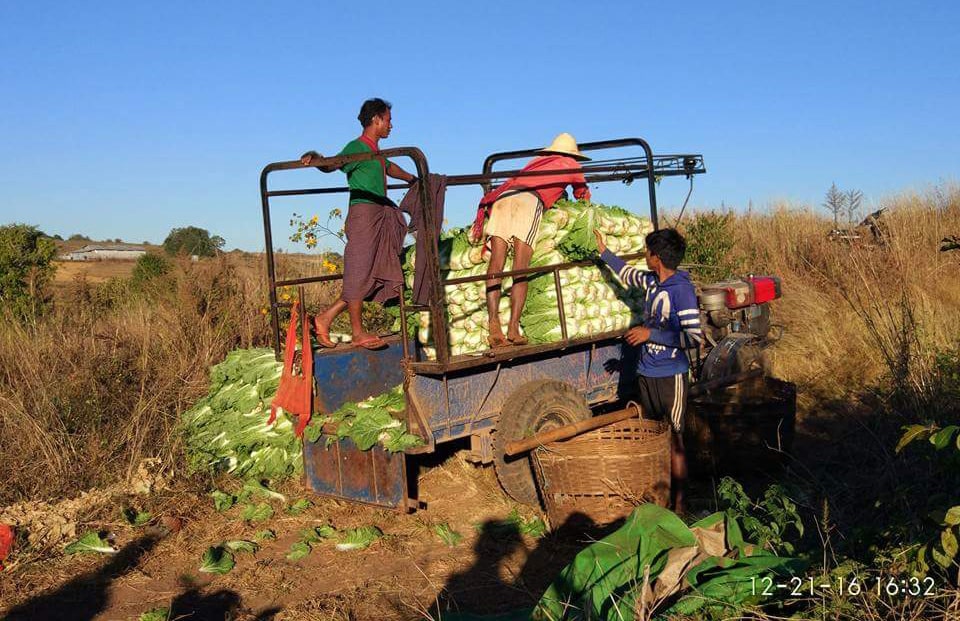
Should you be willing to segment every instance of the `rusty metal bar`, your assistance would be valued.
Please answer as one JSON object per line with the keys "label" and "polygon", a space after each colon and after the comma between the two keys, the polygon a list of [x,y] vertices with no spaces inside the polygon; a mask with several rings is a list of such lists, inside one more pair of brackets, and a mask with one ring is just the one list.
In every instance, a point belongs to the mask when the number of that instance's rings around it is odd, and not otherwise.
{"label": "rusty metal bar", "polygon": [[567,341],[568,337],[561,286],[559,275],[559,269],[555,269],[553,272],[555,288],[557,299],[558,310],[561,329],[561,337],[563,341]]}
{"label": "rusty metal bar", "polygon": [[[585,143],[579,145],[580,151],[586,151],[634,146],[639,146],[643,149],[647,163],[646,170],[652,173],[646,175],[648,182],[649,203],[651,219],[655,230],[659,228],[656,198],[655,177],[656,176],[654,155],[650,146],[644,139],[637,137]],[[544,149],[538,148],[490,154],[484,162],[483,170],[484,174],[489,174],[494,163],[498,161],[531,157],[540,153]],[[486,193],[491,189],[490,182],[482,184]],[[688,174],[695,174],[700,171],[691,170]]]}
{"label": "rusty metal bar", "polygon": [[[540,171],[507,170],[503,171],[492,171],[488,173],[453,175],[448,176],[447,186],[482,185],[491,181],[513,177],[532,177],[567,173],[584,172],[587,182],[600,182],[632,179],[646,175],[649,169],[647,164],[629,163],[631,164],[608,164],[601,166],[585,166],[579,169]],[[654,176],[686,176],[690,174],[699,174],[705,172],[701,156],[697,154],[683,155],[654,156]],[[267,192],[268,197],[285,196],[315,195],[345,193],[349,191],[348,185],[335,187],[288,190],[272,190]],[[677,163],[682,166],[685,158],[692,158],[696,163],[694,168],[676,168]],[[388,190],[410,188],[410,183],[397,183],[386,186]],[[599,173],[613,173],[604,175]]]}
{"label": "rusty metal bar", "polygon": [[299,278],[276,281],[275,286],[277,288],[285,286],[290,286],[308,284],[340,280],[343,278],[343,274],[333,274],[331,275]]}
{"label": "rusty metal bar", "polygon": [[[377,158],[410,157],[414,162],[420,177],[424,179],[428,171],[425,157],[421,151],[414,147],[400,147],[380,151],[376,153],[368,153],[320,158],[315,166],[305,166],[298,160],[270,163],[261,170],[260,181],[261,204],[264,226],[265,250],[267,261],[271,318],[275,355],[280,358],[280,336],[279,317],[276,292],[278,287],[341,279],[343,274],[277,281],[275,260],[272,239],[272,227],[270,219],[270,198],[273,194],[268,190],[267,181],[270,173],[283,170],[293,170],[303,168],[327,168],[332,172],[348,163],[365,161]],[[281,191],[286,195],[297,195],[307,193],[319,193],[310,191]],[[435,256],[437,240],[433,238],[434,254]],[[348,191],[347,187],[336,191]],[[431,237],[437,237],[430,232]],[[424,203],[425,207],[430,203]]]}
{"label": "rusty metal bar", "polygon": [[272,229],[270,217],[269,197],[267,193],[267,176],[269,171],[265,168],[261,173],[260,180],[260,187],[262,206],[262,213],[264,226],[265,250],[267,257],[267,266],[269,286],[269,295],[271,318],[275,356],[279,360],[281,354],[280,349],[280,339],[279,316],[277,307],[276,280],[276,275],[272,239]]}
{"label": "rusty metal bar", "polygon": [[[342,279],[342,274],[277,281],[272,240],[269,198],[275,196],[345,193],[349,187],[320,188],[300,190],[267,190],[267,177],[271,172],[313,167],[332,172],[346,164],[378,158],[409,157],[414,161],[420,179],[426,180],[429,173],[426,159],[419,149],[411,147],[399,147],[371,153],[321,158],[312,166],[304,166],[298,159],[268,164],[261,172],[260,184],[270,291],[271,319],[274,335],[275,351],[279,356],[280,334],[276,288],[283,286],[298,285]],[[638,137],[580,144],[583,151],[639,146],[645,151],[642,160],[638,157],[605,160],[567,172],[583,172],[588,182],[630,180],[642,176],[647,177],[650,196],[651,219],[658,228],[655,186],[655,177],[698,174],[705,171],[701,155],[670,155],[654,156],[647,142]],[[450,360],[448,348],[448,325],[445,310],[445,286],[485,280],[490,274],[446,280],[435,279],[429,306],[437,356],[437,363],[416,363],[416,366],[447,367]],[[490,190],[490,181],[509,177],[540,176],[565,171],[492,171],[493,162],[537,155],[541,148],[491,154],[486,158],[482,174],[451,176],[447,178],[447,186],[479,184]],[[425,212],[426,239],[425,249],[428,268],[434,273],[440,274],[438,245],[439,241],[435,233],[437,216],[425,182],[419,185]],[[582,261],[499,273],[496,277],[518,276],[553,272],[558,292],[558,307],[562,329],[567,331],[559,282],[559,269],[590,265],[593,261]],[[528,353],[561,349],[577,342],[565,338],[562,342],[543,346],[512,348]],[[410,184],[389,184],[388,189],[410,188]],[[640,254],[624,255],[625,260],[640,258]],[[601,338],[593,337],[581,342],[595,342]]]}
{"label": "rusty metal bar", "polygon": [[476,367],[494,365],[501,362],[508,362],[518,358],[564,350],[570,348],[621,338],[627,330],[621,330],[592,335],[585,337],[534,345],[514,346],[497,350],[491,350],[482,355],[465,355],[454,358],[446,365],[440,365],[436,362],[431,361],[415,362],[411,364],[411,369],[416,373],[431,375],[438,375]]}
{"label": "rusty metal bar", "polygon": [[405,283],[401,283],[401,287],[399,301],[400,323],[402,344],[403,359],[406,360],[409,358],[409,352],[408,333],[406,312],[404,294]]}
{"label": "rusty metal bar", "polygon": [[[596,261],[592,260],[579,261],[556,264],[546,266],[532,267],[489,274],[481,274],[477,275],[460,277],[443,281],[442,285],[454,285],[483,280],[487,278],[501,278],[533,274],[541,274],[551,272],[592,265],[596,265]],[[645,253],[633,253],[629,254],[621,255],[622,260],[628,261],[644,257]]]}

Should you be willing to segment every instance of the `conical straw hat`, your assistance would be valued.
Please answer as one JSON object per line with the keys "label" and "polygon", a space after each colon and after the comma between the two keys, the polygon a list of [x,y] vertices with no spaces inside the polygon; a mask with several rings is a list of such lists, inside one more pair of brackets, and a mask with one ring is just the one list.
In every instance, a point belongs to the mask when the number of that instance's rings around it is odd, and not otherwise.
{"label": "conical straw hat", "polygon": [[572,135],[568,133],[561,133],[553,140],[552,144],[540,151],[547,153],[556,153],[569,155],[581,160],[589,160],[590,158],[579,151],[576,141]]}

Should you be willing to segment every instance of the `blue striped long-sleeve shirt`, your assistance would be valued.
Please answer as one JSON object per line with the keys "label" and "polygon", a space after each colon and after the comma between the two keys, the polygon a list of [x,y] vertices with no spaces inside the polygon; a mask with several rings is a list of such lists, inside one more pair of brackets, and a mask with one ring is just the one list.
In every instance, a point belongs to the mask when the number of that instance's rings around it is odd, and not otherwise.
{"label": "blue striped long-sleeve shirt", "polygon": [[640,346],[638,374],[649,377],[665,377],[688,372],[689,362],[685,350],[698,347],[703,338],[696,292],[687,272],[679,270],[663,282],[659,282],[656,273],[638,269],[628,265],[608,249],[600,256],[625,286],[645,289],[643,321],[642,325],[650,330],[649,340]]}

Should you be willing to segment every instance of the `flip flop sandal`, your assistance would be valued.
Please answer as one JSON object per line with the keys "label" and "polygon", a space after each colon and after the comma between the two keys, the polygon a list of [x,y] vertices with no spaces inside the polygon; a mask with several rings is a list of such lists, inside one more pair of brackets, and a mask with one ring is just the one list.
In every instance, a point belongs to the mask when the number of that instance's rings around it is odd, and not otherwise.
{"label": "flip flop sandal", "polygon": [[353,341],[353,346],[361,347],[370,350],[379,350],[387,347],[387,343],[383,341],[380,337],[374,337],[372,338],[360,341]]}

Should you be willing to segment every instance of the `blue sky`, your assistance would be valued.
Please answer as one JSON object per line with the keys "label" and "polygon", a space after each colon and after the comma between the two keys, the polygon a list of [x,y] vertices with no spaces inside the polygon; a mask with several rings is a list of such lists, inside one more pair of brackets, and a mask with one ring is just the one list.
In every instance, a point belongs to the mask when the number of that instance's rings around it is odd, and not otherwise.
{"label": "blue sky", "polygon": [[[364,98],[380,95],[394,103],[394,133],[382,146],[419,145],[436,173],[476,173],[488,152],[544,145],[563,130],[583,141],[640,135],[659,152],[702,152],[709,173],[697,179],[691,205],[696,208],[762,206],[781,199],[818,205],[831,182],[863,190],[869,204],[889,194],[957,178],[960,144],[957,104],[960,99],[960,9],[956,2],[690,2],[669,4],[642,2],[301,2],[169,2],[1,3],[0,18],[0,222],[34,223],[49,233],[160,242],[173,226],[198,225],[226,238],[228,248],[262,249],[258,173],[267,162],[296,158],[306,148],[332,154],[360,132],[355,114]],[[329,197],[276,202],[275,238],[285,238],[290,210],[324,214],[342,201]],[[605,183],[594,190],[594,199],[646,211],[642,189]],[[457,224],[470,221],[480,190],[461,188],[448,196],[447,220]],[[314,171],[295,171],[275,180],[281,186],[313,186],[343,181]],[[661,183],[661,204],[676,207],[685,196],[686,183],[676,178]]]}

